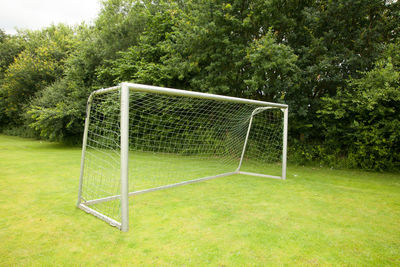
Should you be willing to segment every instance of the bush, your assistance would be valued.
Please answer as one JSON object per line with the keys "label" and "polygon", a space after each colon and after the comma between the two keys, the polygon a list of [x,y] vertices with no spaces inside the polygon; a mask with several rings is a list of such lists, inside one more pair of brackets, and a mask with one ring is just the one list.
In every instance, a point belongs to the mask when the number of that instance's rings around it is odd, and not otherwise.
{"label": "bush", "polygon": [[79,100],[72,96],[74,91],[70,88],[74,86],[67,85],[65,81],[62,80],[47,87],[39,93],[37,95],[32,101],[29,109],[25,117],[28,122],[30,127],[39,133],[42,138],[44,138],[55,141],[62,141],[68,143],[78,143],[81,141],[83,129],[85,113],[85,106],[86,98],[82,98]]}
{"label": "bush", "polygon": [[400,170],[400,56],[400,42],[396,45],[389,46],[384,58],[378,61],[371,71],[363,73],[363,78],[348,80],[348,87],[340,89],[336,97],[330,98],[323,98],[324,102],[323,108],[319,112],[323,124],[328,154],[335,154],[336,150],[344,151],[349,166],[372,170]]}

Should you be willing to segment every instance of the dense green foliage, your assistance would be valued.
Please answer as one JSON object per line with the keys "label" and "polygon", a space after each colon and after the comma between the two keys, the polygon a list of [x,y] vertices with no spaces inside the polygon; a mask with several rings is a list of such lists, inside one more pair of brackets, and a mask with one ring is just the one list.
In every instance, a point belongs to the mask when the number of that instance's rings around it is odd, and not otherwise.
{"label": "dense green foliage", "polygon": [[331,154],[343,154],[342,150],[347,151],[348,163],[352,167],[361,167],[367,169],[391,169],[400,167],[400,117],[398,113],[400,105],[400,42],[389,46],[382,59],[378,60],[372,70],[363,73],[363,77],[356,79],[349,79],[347,88],[339,88],[336,97],[324,98],[324,108],[320,112],[325,131],[326,145]]}
{"label": "dense green foliage", "polygon": [[29,127],[34,135],[55,140],[79,142],[82,131],[87,96],[95,89],[112,86],[122,81],[127,81],[286,103],[290,105],[290,129],[291,159],[301,162],[320,160],[322,164],[341,165],[371,169],[398,169],[399,154],[399,54],[400,6],[399,1],[381,0],[332,1],[324,0],[290,1],[276,0],[244,0],[216,1],[206,0],[168,1],[107,0],[103,2],[102,10],[92,26],[82,25],[72,28],[62,25],[54,26],[38,31],[22,31],[11,37],[0,30],[0,128],[8,133]]}

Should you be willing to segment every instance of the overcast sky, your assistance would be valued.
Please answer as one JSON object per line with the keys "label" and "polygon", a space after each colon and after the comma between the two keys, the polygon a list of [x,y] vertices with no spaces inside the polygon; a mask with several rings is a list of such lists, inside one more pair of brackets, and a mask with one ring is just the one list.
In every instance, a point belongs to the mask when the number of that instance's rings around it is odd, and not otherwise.
{"label": "overcast sky", "polygon": [[61,22],[71,25],[78,24],[83,21],[90,22],[96,17],[100,9],[100,5],[99,0],[0,0],[0,28],[9,34],[16,33],[16,28],[21,29],[29,29],[36,30],[51,25],[52,23],[56,24]]}

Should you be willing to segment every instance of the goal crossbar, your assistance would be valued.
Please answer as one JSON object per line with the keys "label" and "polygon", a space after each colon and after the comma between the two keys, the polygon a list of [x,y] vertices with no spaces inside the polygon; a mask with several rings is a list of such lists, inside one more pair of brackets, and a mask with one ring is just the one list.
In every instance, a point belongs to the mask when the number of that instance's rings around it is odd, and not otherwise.
{"label": "goal crossbar", "polygon": [[[131,83],[121,83],[120,85],[108,88],[96,90],[91,93],[87,102],[87,111],[83,139],[79,188],[78,201],[77,206],[81,209],[107,222],[123,231],[128,231],[128,197],[141,194],[179,186],[237,174],[277,179],[286,179],[286,165],[287,143],[288,119],[288,105],[255,100],[190,91],[162,87]],[[129,147],[129,91],[148,93],[170,96],[194,98],[233,103],[253,105],[257,106],[251,113],[243,146],[238,166],[234,171],[184,181],[131,192],[128,191],[128,169]],[[119,90],[121,98],[120,102],[120,134],[120,159],[121,163],[120,180],[121,185],[120,194],[88,200],[82,197],[82,189],[85,164],[85,157],[88,138],[88,132],[90,120],[91,107],[94,97],[114,92]],[[282,160],[282,171],[280,176],[269,175],[253,172],[242,171],[241,167],[244,157],[254,116],[270,109],[280,109],[283,113]],[[119,200],[121,204],[121,223],[88,206],[111,201],[113,200]]]}
{"label": "goal crossbar", "polygon": [[170,88],[139,84],[131,83],[121,83],[120,85],[108,88],[99,89],[92,92],[88,100],[91,101],[94,95],[99,95],[118,90],[122,87],[126,87],[135,91],[140,92],[145,92],[177,96],[193,97],[196,98],[214,100],[221,101],[225,101],[234,103],[251,104],[262,106],[268,106],[278,108],[288,108],[287,104],[276,103],[256,100],[227,96],[220,95],[191,91]]}

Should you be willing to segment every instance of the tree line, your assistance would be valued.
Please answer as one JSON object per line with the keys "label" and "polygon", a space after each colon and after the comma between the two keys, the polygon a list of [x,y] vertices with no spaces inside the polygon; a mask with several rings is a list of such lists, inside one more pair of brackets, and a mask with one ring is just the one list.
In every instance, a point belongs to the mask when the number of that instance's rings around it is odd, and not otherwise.
{"label": "tree line", "polygon": [[107,0],[102,2],[102,9],[93,23],[70,26],[59,24],[35,31],[21,30],[13,36],[0,31],[0,128],[3,133],[42,138],[72,143],[79,143],[82,136],[87,96],[95,89],[112,86],[125,81],[242,97],[290,104],[289,160],[303,164],[312,162],[330,166],[351,167],[375,170],[400,170],[400,160],[400,2],[393,0],[303,0],[224,0],[159,0],[155,1],[121,0]]}

